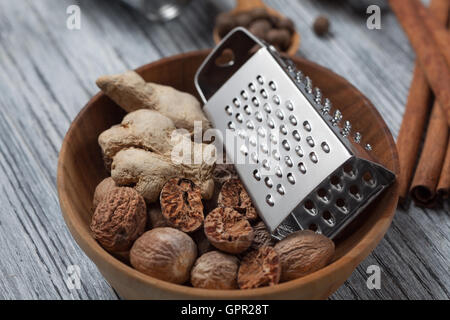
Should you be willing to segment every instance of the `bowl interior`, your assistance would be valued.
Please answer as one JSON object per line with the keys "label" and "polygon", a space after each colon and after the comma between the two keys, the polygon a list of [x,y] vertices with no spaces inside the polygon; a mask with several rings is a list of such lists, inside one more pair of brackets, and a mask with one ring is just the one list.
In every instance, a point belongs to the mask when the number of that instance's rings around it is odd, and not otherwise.
{"label": "bowl interior", "polygon": [[[66,221],[75,239],[91,258],[108,255],[90,235],[89,225],[92,214],[92,198],[96,185],[109,174],[105,169],[97,139],[100,133],[113,125],[121,122],[125,112],[107,97],[98,93],[84,108],[72,124],[64,140],[58,166],[58,188],[61,207]],[[345,80],[328,70],[308,61],[298,58],[293,58],[299,68],[311,77],[314,83],[321,88],[324,94],[332,100],[334,105],[338,105],[345,117],[353,123],[353,128],[363,134],[365,141],[372,143],[374,154],[384,166],[396,173],[398,172],[398,160],[394,142],[390,133],[377,111],[365,97]],[[395,211],[398,196],[397,185],[392,185],[389,190],[381,195],[380,200],[373,203],[346,229],[340,238],[336,240],[336,251],[335,262],[326,268],[339,268],[348,267],[351,272],[377,244],[389,226]],[[178,89],[197,95],[193,80],[196,71],[209,51],[201,51],[168,58],[142,67],[137,70],[146,80],[172,86]],[[291,282],[295,285],[299,285],[314,278],[314,274]],[[123,264],[118,259],[110,258],[107,264]],[[136,271],[124,265],[121,269],[131,273]],[[184,290],[201,290],[183,286]],[[144,280],[152,278],[144,275],[139,276]],[[247,290],[245,294],[251,296],[252,290]],[[270,289],[276,291],[282,284]],[[172,289],[181,286],[172,285]],[[346,280],[342,279],[340,285]],[[93,258],[94,262],[100,263]]]}

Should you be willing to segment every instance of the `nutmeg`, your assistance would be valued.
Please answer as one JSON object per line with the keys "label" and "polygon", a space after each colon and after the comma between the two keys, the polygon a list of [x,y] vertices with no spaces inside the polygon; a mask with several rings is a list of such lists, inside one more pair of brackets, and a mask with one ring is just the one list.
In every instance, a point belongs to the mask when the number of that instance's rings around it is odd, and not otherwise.
{"label": "nutmeg", "polygon": [[252,203],[251,199],[242,183],[239,179],[230,179],[223,184],[221,191],[218,198],[218,205],[221,207],[230,207],[234,209],[245,216],[249,220],[256,220],[258,217],[256,210]]}
{"label": "nutmeg", "polygon": [[323,16],[318,16],[314,22],[313,27],[314,32],[319,36],[323,36],[327,34],[329,30],[330,24],[330,23],[327,17]]}
{"label": "nutmeg", "polygon": [[239,265],[238,259],[234,256],[217,251],[211,251],[198,258],[191,272],[191,283],[195,288],[216,289],[237,289],[237,276]]}
{"label": "nutmeg", "polygon": [[147,220],[146,205],[144,199],[138,192],[131,188],[123,187],[117,187],[110,191],[98,205],[93,215],[90,227],[94,237],[106,250],[113,252],[121,252],[129,250],[133,243],[145,230]]}
{"label": "nutmeg", "polygon": [[201,199],[201,189],[188,179],[171,178],[163,187],[160,195],[160,199],[162,214],[172,227],[176,228],[184,232],[194,232],[202,226],[204,218],[203,213],[203,205]]}
{"label": "nutmeg", "polygon": [[257,250],[262,247],[267,246],[272,246],[276,243],[275,242],[265,224],[263,221],[259,221],[258,223],[253,226],[254,234],[254,238],[250,249]]}
{"label": "nutmeg", "polygon": [[94,211],[96,209],[98,205],[109,192],[113,189],[117,187],[118,187],[114,180],[110,177],[108,177],[101,181],[97,186],[94,193],[93,200],[93,207]]}
{"label": "nutmeg", "polygon": [[130,252],[130,264],[137,270],[143,273],[156,278],[181,285],[189,279],[191,269],[197,256],[197,247],[193,240],[186,234],[174,228],[156,228],[145,233],[135,242]]}
{"label": "nutmeg", "polygon": [[204,225],[205,234],[212,245],[218,249],[228,253],[237,254],[243,252],[250,247],[254,237],[253,230],[250,224],[246,218],[235,210],[231,208],[225,208],[219,207],[214,210],[206,217]]}
{"label": "nutmeg", "polygon": [[275,285],[280,281],[281,268],[279,256],[273,247],[266,246],[250,252],[242,259],[238,274],[238,284],[241,289],[248,289]]}
{"label": "nutmeg", "polygon": [[275,249],[279,255],[282,268],[281,275],[281,281],[288,281],[302,277],[314,272],[324,267],[330,263],[334,256],[335,248],[333,241],[323,235],[314,232],[310,230],[306,230],[293,233],[275,245]]}
{"label": "nutmeg", "polygon": [[272,27],[271,23],[266,19],[259,19],[254,21],[249,25],[249,26],[248,30],[256,36],[262,39],[266,36],[265,35]]}
{"label": "nutmeg", "polygon": [[265,38],[268,42],[280,48],[284,51],[289,48],[291,41],[292,34],[286,29],[273,29],[269,31],[268,32]]}

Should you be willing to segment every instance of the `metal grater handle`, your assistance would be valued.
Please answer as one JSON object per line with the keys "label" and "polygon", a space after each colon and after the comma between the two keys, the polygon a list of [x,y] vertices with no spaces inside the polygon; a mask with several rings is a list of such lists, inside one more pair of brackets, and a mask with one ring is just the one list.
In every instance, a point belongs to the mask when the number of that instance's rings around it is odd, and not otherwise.
{"label": "metal grater handle", "polygon": [[[243,65],[249,60],[258,49],[265,47],[264,43],[244,28],[238,27],[228,34],[212,51],[201,65],[196,74],[194,79],[196,88],[203,102],[206,103],[219,88]],[[220,65],[216,63],[217,59],[228,49],[232,51],[232,60],[226,64]]]}

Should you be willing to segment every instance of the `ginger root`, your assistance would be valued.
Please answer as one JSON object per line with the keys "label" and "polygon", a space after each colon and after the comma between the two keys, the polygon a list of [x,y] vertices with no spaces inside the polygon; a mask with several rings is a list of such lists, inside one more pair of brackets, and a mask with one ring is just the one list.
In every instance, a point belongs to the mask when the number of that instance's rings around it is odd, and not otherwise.
{"label": "ginger root", "polygon": [[181,92],[171,87],[152,83],[148,83],[139,75],[133,71],[128,71],[122,74],[100,77],[96,83],[101,90],[121,107],[128,112],[135,111],[139,109],[148,109],[157,111],[171,119],[177,128],[183,128],[193,132],[194,125],[194,121],[201,121],[203,130],[210,128],[212,126],[203,113],[199,102],[195,97],[187,93]]}
{"label": "ginger root", "polygon": [[170,142],[171,133],[176,129],[174,123],[168,118],[158,112],[146,109],[142,109],[130,113],[125,116],[121,124],[116,125],[105,131],[99,136],[98,141],[103,153],[105,159],[112,159],[116,153],[125,148],[132,147],[140,148],[162,154],[169,153],[172,149]]}
{"label": "ginger root", "polygon": [[111,171],[112,178],[120,185],[135,185],[135,188],[149,203],[156,202],[165,183],[172,178],[185,178],[192,181],[201,188],[202,198],[207,199],[211,199],[214,189],[214,183],[212,175],[214,168],[214,162],[211,163],[203,161],[199,164],[186,164],[173,162],[171,158],[154,153],[146,150],[134,148],[127,148],[120,151],[114,156]]}

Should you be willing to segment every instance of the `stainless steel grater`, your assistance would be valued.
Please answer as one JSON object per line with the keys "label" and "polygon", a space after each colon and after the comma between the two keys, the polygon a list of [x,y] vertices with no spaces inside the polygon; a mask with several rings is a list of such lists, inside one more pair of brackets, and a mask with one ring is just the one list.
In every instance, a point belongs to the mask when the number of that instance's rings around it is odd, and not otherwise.
{"label": "stainless steel grater", "polygon": [[[273,47],[265,44],[243,28],[236,28],[226,36],[201,65],[195,77],[196,87],[205,104],[204,111],[214,126],[222,134],[219,138],[225,147],[227,156],[235,165],[238,173],[260,215],[275,238],[280,240],[296,230],[310,229],[333,238],[388,186],[395,180],[395,174],[378,164],[371,154],[371,145],[362,143],[362,134],[352,132],[350,122],[344,120],[340,110],[335,110],[331,115],[331,102],[322,96],[320,89],[313,87],[311,80],[295,67],[292,61],[281,57]],[[219,64],[219,57],[226,51],[232,52],[232,59],[227,63]]]}

